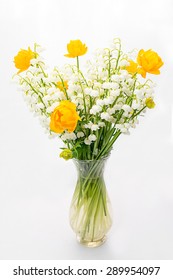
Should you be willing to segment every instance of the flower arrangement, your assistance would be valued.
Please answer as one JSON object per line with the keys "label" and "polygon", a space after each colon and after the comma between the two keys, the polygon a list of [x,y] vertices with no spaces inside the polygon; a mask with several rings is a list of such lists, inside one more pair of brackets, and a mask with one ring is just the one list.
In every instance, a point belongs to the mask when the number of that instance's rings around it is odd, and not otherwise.
{"label": "flower arrangement", "polygon": [[122,133],[129,134],[129,129],[135,127],[138,122],[138,117],[146,112],[146,108],[154,108],[155,104],[153,99],[154,85],[150,79],[145,80],[147,74],[160,74],[159,68],[164,64],[157,53],[151,50],[140,50],[137,56],[135,51],[124,55],[121,49],[121,43],[119,39],[115,39],[112,44],[112,48],[98,49],[92,61],[88,61],[84,74],[79,66],[79,56],[84,55],[87,51],[87,47],[79,40],[72,40],[67,46],[68,54],[64,55],[69,58],[75,58],[77,62],[76,65],[66,65],[61,69],[55,67],[54,70],[48,73],[47,68],[43,59],[40,55],[41,47],[35,44],[34,49],[22,50],[15,56],[14,61],[16,68],[19,69],[17,76],[24,93],[24,97],[28,104],[31,111],[35,112],[48,133],[52,136],[58,135],[65,144],[64,151],[59,155],[65,159],[74,158],[85,160],[98,159],[110,152],[114,143]]}
{"label": "flower arrangement", "polygon": [[[155,107],[154,98],[154,83],[149,79],[145,79],[148,74],[160,75],[160,69],[163,64],[162,60],[157,53],[150,49],[146,51],[142,49],[138,53],[134,51],[127,53],[122,52],[121,41],[118,39],[114,39],[111,48],[97,49],[92,60],[88,60],[84,70],[80,70],[79,57],[85,55],[88,49],[86,45],[79,40],[71,40],[67,46],[67,58],[75,59],[75,64],[68,64],[60,68],[56,66],[52,71],[48,71],[44,60],[40,54],[42,49],[39,45],[35,44],[33,49],[21,50],[14,58],[15,65],[18,70],[16,76],[21,87],[24,93],[24,97],[31,111],[35,113],[39,118],[41,124],[50,137],[60,137],[64,144],[60,157],[67,160],[73,158],[80,161],[80,174],[73,200],[73,210],[71,216],[71,223],[73,228],[77,228],[77,233],[82,235],[81,239],[89,242],[101,239],[103,235],[104,228],[109,229],[111,222],[108,206],[108,197],[105,189],[105,185],[102,177],[103,159],[108,156],[115,142],[121,134],[128,134],[131,127],[135,128],[140,115],[145,113],[147,109],[151,109]],[[94,213],[91,219],[91,213]]]}

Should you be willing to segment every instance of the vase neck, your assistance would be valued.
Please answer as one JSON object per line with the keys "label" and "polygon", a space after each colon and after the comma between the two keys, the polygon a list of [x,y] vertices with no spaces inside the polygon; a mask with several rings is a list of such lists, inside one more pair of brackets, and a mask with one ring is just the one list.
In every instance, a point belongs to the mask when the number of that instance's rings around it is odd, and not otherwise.
{"label": "vase neck", "polygon": [[78,175],[79,176],[85,178],[89,177],[90,179],[94,179],[99,177],[103,177],[103,174],[105,165],[107,158],[101,158],[103,159],[95,160],[82,160],[74,159],[74,162],[77,169]]}

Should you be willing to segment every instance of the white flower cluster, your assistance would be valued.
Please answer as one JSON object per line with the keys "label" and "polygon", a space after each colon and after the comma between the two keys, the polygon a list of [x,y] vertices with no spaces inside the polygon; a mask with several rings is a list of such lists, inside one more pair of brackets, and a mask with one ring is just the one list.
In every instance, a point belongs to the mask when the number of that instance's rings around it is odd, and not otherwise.
{"label": "white flower cluster", "polygon": [[89,145],[95,145],[99,143],[104,143],[104,139],[112,130],[112,137],[116,132],[128,134],[130,128],[134,128],[138,121],[137,119],[141,112],[145,112],[145,102],[147,98],[153,98],[153,83],[149,80],[145,80],[139,75],[133,75],[126,70],[132,54],[123,54],[121,48],[121,43],[115,39],[111,48],[102,49],[98,49],[95,54],[93,59],[87,62],[85,74],[75,65],[65,65],[60,71],[56,66],[52,72],[48,72],[43,59],[40,55],[38,46],[36,49],[38,55],[36,59],[31,59],[31,65],[28,70],[18,75],[19,81],[24,93],[25,99],[31,111],[35,112],[39,117],[41,125],[45,127],[46,132],[49,132],[52,136],[57,135],[50,131],[50,115],[62,100],[66,100],[67,98],[77,106],[77,111],[81,118],[74,132],[63,131],[59,136],[66,143],[74,143],[78,141],[80,144]]}

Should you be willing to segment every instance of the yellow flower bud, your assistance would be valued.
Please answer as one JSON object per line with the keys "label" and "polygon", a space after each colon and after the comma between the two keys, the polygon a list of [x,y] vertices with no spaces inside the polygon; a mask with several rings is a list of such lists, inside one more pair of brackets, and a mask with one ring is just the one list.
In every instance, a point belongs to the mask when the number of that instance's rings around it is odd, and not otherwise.
{"label": "yellow flower bud", "polygon": [[60,158],[62,158],[66,160],[68,160],[72,158],[73,156],[73,154],[71,150],[69,149],[64,149],[60,154]]}
{"label": "yellow flower bud", "polygon": [[124,68],[128,71],[128,72],[133,74],[138,72],[138,64],[135,62],[131,60],[129,60],[129,65]]}
{"label": "yellow flower bud", "polygon": [[150,109],[153,109],[155,106],[155,104],[152,98],[147,98],[145,102],[146,106]]}
{"label": "yellow flower bud", "polygon": [[57,89],[58,87],[61,91],[65,92],[68,88],[68,82],[66,81],[62,81],[64,82],[59,81],[58,83],[57,81]]}

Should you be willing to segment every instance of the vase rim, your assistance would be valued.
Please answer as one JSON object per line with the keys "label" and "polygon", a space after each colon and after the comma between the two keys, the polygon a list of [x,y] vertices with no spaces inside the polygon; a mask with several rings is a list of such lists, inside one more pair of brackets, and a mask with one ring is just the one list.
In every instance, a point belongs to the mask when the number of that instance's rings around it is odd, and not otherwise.
{"label": "vase rim", "polygon": [[108,155],[102,156],[102,157],[98,159],[84,160],[79,159],[75,158],[73,158],[74,161],[85,162],[91,162],[105,160],[109,158],[110,154],[106,154]]}

